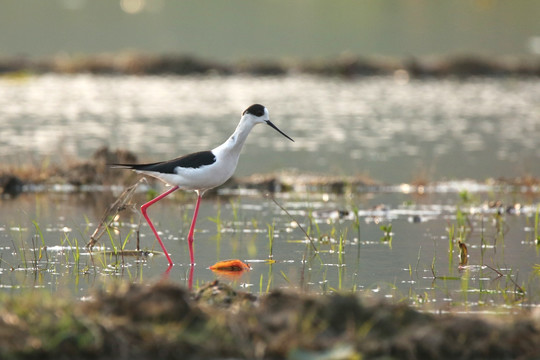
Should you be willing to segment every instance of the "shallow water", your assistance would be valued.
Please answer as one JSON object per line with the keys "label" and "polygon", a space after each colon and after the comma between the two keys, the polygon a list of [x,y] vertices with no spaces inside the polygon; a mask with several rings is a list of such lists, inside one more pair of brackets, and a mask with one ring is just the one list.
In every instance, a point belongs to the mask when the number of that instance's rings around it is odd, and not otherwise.
{"label": "shallow water", "polygon": [[135,76],[45,75],[19,78],[0,78],[0,160],[10,162],[40,162],[43,156],[52,157],[51,161],[65,161],[73,157],[86,158],[102,145],[130,149],[143,160],[155,161],[217,146],[233,132],[242,110],[254,102],[262,103],[269,108],[272,121],[297,142],[292,143],[267,127],[258,126],[248,140],[237,171],[237,176],[286,169],[343,175],[366,174],[378,181],[393,184],[421,179],[435,180],[446,179],[515,177],[527,174],[540,176],[538,136],[540,129],[540,81],[523,79],[411,80],[401,77],[373,77],[350,80],[301,76],[275,77],[169,77]]}
{"label": "shallow water", "polygon": [[[7,291],[38,287],[53,291],[66,289],[84,297],[93,287],[111,279],[140,282],[168,277],[173,281],[195,287],[218,276],[207,268],[217,261],[236,257],[249,263],[254,269],[235,278],[223,277],[237,288],[257,293],[283,287],[325,292],[340,289],[385,297],[442,311],[449,309],[484,310],[508,305],[508,311],[540,304],[540,278],[534,266],[540,264],[539,251],[535,241],[535,218],[538,206],[538,188],[521,189],[492,186],[484,179],[529,174],[540,176],[538,143],[540,82],[520,79],[414,80],[374,77],[351,80],[297,76],[283,77],[184,77],[48,75],[0,79],[0,151],[2,162],[47,165],[48,161],[68,161],[73,157],[86,158],[102,145],[130,149],[143,160],[157,160],[217,145],[233,131],[242,109],[257,101],[268,106],[273,122],[297,141],[292,143],[269,128],[257,127],[248,140],[237,170],[238,176],[290,169],[336,175],[368,174],[380,183],[395,184],[450,178],[458,181],[435,183],[420,196],[407,185],[385,186],[342,195],[308,192],[280,193],[275,198],[289,213],[255,190],[203,199],[195,239],[196,265],[190,273],[186,237],[195,200],[192,194],[179,193],[149,209],[176,265],[168,272],[164,255],[138,257],[113,255],[126,240],[126,249],[134,249],[140,216],[137,210],[124,212],[109,234],[102,236],[100,246],[91,256],[84,247],[106,208],[120,195],[101,188],[73,194],[58,186],[0,201],[0,286]],[[449,231],[454,228],[456,242],[463,226],[465,233],[461,235],[469,250],[468,266],[460,270],[458,243],[450,252]],[[142,250],[160,250],[146,223],[142,221],[140,238]],[[269,263],[269,229],[273,229],[273,264]],[[140,205],[146,198],[143,191],[133,201]],[[313,243],[307,239],[300,226],[310,233]],[[383,225],[393,240],[384,239]],[[502,206],[489,207],[500,199]]]}
{"label": "shallow water", "polygon": [[[514,192],[473,192],[473,183],[459,182],[440,187],[438,192],[421,195],[404,193],[402,186],[369,193],[338,195],[321,193],[279,194],[275,200],[288,211],[288,215],[270,198],[259,193],[237,196],[220,196],[202,201],[195,239],[196,265],[191,275],[186,238],[195,198],[188,195],[162,201],[149,211],[175,263],[171,271],[167,272],[167,259],[160,253],[139,258],[115,256],[111,238],[117,247],[128,238],[125,249],[134,250],[139,219],[138,211],[123,212],[110,235],[104,234],[92,257],[83,246],[88,240],[105,208],[115,197],[109,193],[68,194],[57,192],[42,194],[24,194],[16,199],[0,202],[0,252],[1,256],[0,285],[6,291],[38,287],[54,291],[66,289],[82,297],[87,295],[90,289],[112,279],[135,282],[153,281],[166,277],[177,283],[198,285],[217,278],[232,284],[237,288],[258,294],[277,288],[293,288],[322,293],[340,289],[418,305],[430,310],[509,311],[540,304],[540,277],[534,269],[540,262],[540,252],[534,240],[535,215],[538,210],[538,197]],[[231,258],[240,259],[250,264],[253,270],[240,274],[218,275],[207,268],[216,262]],[[449,229],[454,226],[456,242],[460,236],[459,208],[466,232],[462,237],[469,250],[468,265],[463,269],[459,268],[459,252],[457,244],[449,251]],[[140,239],[142,250],[161,250],[143,219]],[[269,229],[274,229],[273,264],[269,264]],[[392,241],[380,241],[384,234],[380,225],[391,225]],[[469,189],[469,202],[455,192],[455,188]],[[146,195],[139,192],[133,202],[141,203]],[[310,233],[312,244],[297,224]],[[488,201],[502,201],[494,207]]]}

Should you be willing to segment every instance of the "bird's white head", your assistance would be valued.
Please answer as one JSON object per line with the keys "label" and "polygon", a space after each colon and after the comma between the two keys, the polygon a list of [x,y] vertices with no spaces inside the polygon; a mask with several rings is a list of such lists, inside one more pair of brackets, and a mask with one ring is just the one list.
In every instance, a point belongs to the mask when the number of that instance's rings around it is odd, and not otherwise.
{"label": "bird's white head", "polygon": [[242,120],[250,123],[254,125],[261,123],[265,123],[271,127],[290,140],[294,142],[294,140],[279,129],[271,122],[269,117],[269,113],[266,107],[262,105],[258,104],[253,104],[245,110],[242,114]]}

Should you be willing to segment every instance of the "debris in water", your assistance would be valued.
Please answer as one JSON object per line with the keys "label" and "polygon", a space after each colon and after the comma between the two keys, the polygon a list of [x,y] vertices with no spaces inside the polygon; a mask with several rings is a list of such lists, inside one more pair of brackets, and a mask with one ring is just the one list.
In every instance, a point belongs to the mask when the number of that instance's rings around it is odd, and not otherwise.
{"label": "debris in water", "polygon": [[459,251],[460,251],[459,256],[460,260],[459,264],[459,268],[463,268],[467,266],[468,264],[468,250],[466,244],[461,241],[458,241]]}
{"label": "debris in water", "polygon": [[[133,206],[129,203],[133,195],[135,190],[145,179],[141,178],[134,184],[125,189],[115,202],[110,205],[105,212],[99,222],[99,224],[91,236],[89,241],[86,246],[90,251],[95,245],[101,236],[105,233],[107,229],[110,225],[116,218],[119,213],[127,208],[131,207]],[[137,251],[140,250],[138,242],[137,240]]]}

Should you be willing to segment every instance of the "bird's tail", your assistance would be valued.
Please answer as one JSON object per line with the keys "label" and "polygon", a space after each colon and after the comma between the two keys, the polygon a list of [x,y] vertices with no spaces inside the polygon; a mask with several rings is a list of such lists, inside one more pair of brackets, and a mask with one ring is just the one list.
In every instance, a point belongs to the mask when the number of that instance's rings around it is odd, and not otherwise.
{"label": "bird's tail", "polygon": [[121,164],[117,163],[111,164],[107,164],[112,168],[123,169],[127,169],[145,171],[155,171],[157,170],[153,168],[157,165],[161,165],[162,163],[163,162],[159,162],[155,163],[135,164]]}

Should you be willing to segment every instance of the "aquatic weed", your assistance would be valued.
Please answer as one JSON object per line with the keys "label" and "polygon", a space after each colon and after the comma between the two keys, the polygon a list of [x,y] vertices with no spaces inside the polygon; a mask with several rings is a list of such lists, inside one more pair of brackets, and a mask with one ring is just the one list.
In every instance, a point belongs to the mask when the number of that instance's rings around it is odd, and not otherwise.
{"label": "aquatic weed", "polygon": [[[217,203],[216,217],[208,217],[208,220],[216,224],[216,233],[213,238],[216,242],[216,260],[219,260],[221,251],[221,243],[223,231],[223,222],[221,218],[221,203],[219,200]],[[187,217],[187,212],[184,212],[184,223],[189,224]]]}
{"label": "aquatic weed", "polygon": [[465,269],[462,274],[461,279],[461,292],[464,305],[465,303],[466,311],[468,308],[468,294],[470,289],[469,287],[470,281],[469,283],[470,277],[470,271],[467,269]]}
{"label": "aquatic weed", "polygon": [[466,189],[459,191],[459,196],[462,202],[465,203],[469,203],[472,201],[472,197],[470,193],[470,192]]}
{"label": "aquatic weed", "polygon": [[[306,236],[311,237],[313,233],[315,233],[315,237],[319,239],[321,238],[321,231],[317,221],[315,220],[312,209],[308,209],[308,219],[309,225],[307,228]],[[313,231],[313,228],[315,228],[315,231]]]}
{"label": "aquatic weed", "polygon": [[389,243],[388,244],[391,249],[392,245],[393,236],[392,227],[392,223],[385,225],[380,225],[380,229],[383,233],[383,235],[380,239],[381,242]]}
{"label": "aquatic weed", "polygon": [[107,224],[106,229],[106,231],[108,235],[112,249],[113,249],[113,254],[118,254],[118,250],[114,240],[109,226]]}
{"label": "aquatic weed", "polygon": [[130,238],[133,232],[133,230],[130,230],[126,236],[123,242],[122,241],[121,249],[123,252],[126,248],[126,246],[129,241]]}
{"label": "aquatic weed", "polygon": [[286,282],[291,286],[292,286],[292,282],[291,281],[287,276],[283,270],[281,270],[280,273]]}
{"label": "aquatic weed", "polygon": [[[77,238],[74,238],[74,244],[72,244],[71,240],[70,240],[67,232],[64,232],[64,239],[65,241],[68,245],[69,249],[73,256],[73,260],[77,271],[79,270],[80,252],[79,250]],[[68,251],[64,251],[66,264],[70,263],[69,258]],[[63,246],[63,242],[62,240],[62,244]]]}
{"label": "aquatic weed", "polygon": [[221,211],[221,207],[219,201],[218,204],[215,217],[208,217],[208,220],[216,224],[216,236],[220,236],[220,235],[222,232],[223,226],[222,228]]}
{"label": "aquatic weed", "polygon": [[38,259],[41,260],[43,256],[43,252],[45,255],[47,263],[48,261],[48,256],[47,254],[45,240],[43,234],[39,225],[37,221],[35,220],[32,221],[32,222],[39,237],[41,241],[42,246],[39,249],[39,254]]}
{"label": "aquatic weed", "polygon": [[[25,268],[27,268],[27,264],[25,250],[25,246],[22,235],[22,226],[20,226],[16,228],[18,230],[19,238],[19,245],[18,247],[15,243],[14,237],[11,238],[13,249],[18,249],[18,254],[22,264]],[[15,227],[11,227],[12,233],[14,232]]]}
{"label": "aquatic weed", "polygon": [[345,266],[344,263],[344,254],[345,252],[344,245],[347,234],[347,229],[346,229],[340,234],[339,238],[338,255],[338,289],[341,290],[343,281],[344,271]]}
{"label": "aquatic weed", "polygon": [[471,223],[463,211],[458,206],[456,209],[456,217],[457,227],[459,238],[460,240],[464,240],[468,233],[468,228],[469,230],[471,226],[467,226]]}
{"label": "aquatic weed", "polygon": [[340,234],[338,244],[338,262],[340,266],[344,264],[344,258],[343,258],[345,251],[344,247],[345,245],[345,241],[347,234],[347,229],[346,229]]}
{"label": "aquatic weed", "polygon": [[269,264],[268,277],[267,284],[266,288],[265,293],[269,293],[271,288],[271,286],[273,282],[273,263],[271,263]]}
{"label": "aquatic weed", "polygon": [[359,211],[358,207],[354,206],[353,209],[354,220],[353,223],[353,227],[357,232],[357,239],[359,245],[360,243],[361,237],[360,220]]}
{"label": "aquatic weed", "polygon": [[536,245],[540,245],[540,238],[539,227],[540,209],[540,205],[538,205],[536,209],[535,215],[534,226],[534,237]]}
{"label": "aquatic weed", "polygon": [[447,226],[448,240],[448,250],[449,266],[451,269],[453,265],[453,261],[454,241],[454,236],[455,228],[454,224],[450,224],[452,225]]}
{"label": "aquatic weed", "polygon": [[240,202],[239,198],[235,198],[237,199],[230,199],[229,203],[230,203],[231,208],[233,216],[233,224],[237,224],[238,223],[239,215]]}
{"label": "aquatic weed", "polygon": [[532,266],[532,271],[533,269],[532,275],[538,277],[540,277],[540,264],[536,264]]}
{"label": "aquatic weed", "polygon": [[274,238],[275,224],[274,222],[271,224],[267,224],[268,232],[268,239],[269,243],[268,246],[269,253],[268,257],[269,259],[273,259],[273,246]]}

